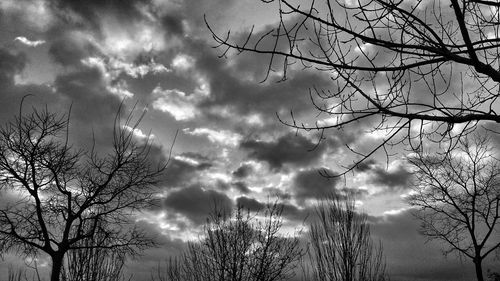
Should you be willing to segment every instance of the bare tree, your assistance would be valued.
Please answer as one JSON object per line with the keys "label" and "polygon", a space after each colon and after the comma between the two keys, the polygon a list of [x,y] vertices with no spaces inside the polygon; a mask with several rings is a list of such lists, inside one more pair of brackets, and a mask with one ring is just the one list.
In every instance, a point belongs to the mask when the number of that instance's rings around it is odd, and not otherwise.
{"label": "bare tree", "polygon": [[[114,127],[112,148],[101,155],[93,148],[89,151],[73,149],[68,142],[69,117],[49,112],[47,109],[40,111],[34,109],[33,113],[19,116],[0,128],[0,191],[5,196],[10,196],[12,200],[0,206],[0,250],[5,251],[14,250],[27,256],[35,256],[40,253],[46,253],[52,260],[51,281],[59,281],[65,255],[70,251],[77,251],[83,249],[108,249],[125,254],[134,255],[140,250],[155,243],[141,230],[134,226],[130,219],[130,215],[147,205],[152,194],[152,187],[158,181],[164,165],[152,165],[148,157],[150,144],[136,144],[133,138],[133,131],[122,129],[120,112],[116,117]],[[135,128],[139,123],[133,123],[130,115],[125,118],[125,126]],[[95,233],[101,233],[91,245],[84,243],[87,239],[96,238]]]}
{"label": "bare tree", "polygon": [[304,253],[300,246],[298,237],[285,237],[280,232],[282,225],[281,215],[282,211],[281,205],[275,203],[269,205],[262,214],[263,218],[259,219],[244,210],[240,205],[233,214],[228,214],[223,211],[217,210],[208,218],[204,231],[205,236],[201,241],[189,243],[188,248],[182,256],[169,262],[166,272],[158,274],[159,280],[167,281],[270,281],[287,280],[295,275],[295,269]]}
{"label": "bare tree", "polygon": [[68,251],[64,264],[63,272],[61,278],[64,281],[116,281],[125,280],[123,273],[126,257],[123,252],[105,247],[93,247],[102,243],[103,243],[105,232],[101,231],[105,227],[99,226],[93,236],[79,242],[79,248]]}
{"label": "bare tree", "polygon": [[317,220],[310,225],[309,234],[310,247],[309,252],[313,280],[324,281],[381,281],[388,280],[383,253],[382,245],[375,246],[372,241],[366,214],[356,212],[355,201],[351,196],[343,197],[331,195],[326,200],[319,203],[316,210]]}
{"label": "bare tree", "polygon": [[414,188],[414,193],[408,198],[411,205],[417,207],[420,211],[416,213],[422,224],[422,232],[431,239],[437,239],[445,242],[448,246],[445,254],[456,252],[472,260],[475,266],[476,276],[479,281],[484,281],[482,264],[483,260],[496,250],[500,249],[500,212],[500,164],[487,137],[476,136],[469,139],[462,139],[456,149],[442,157],[436,157],[435,155],[421,152],[408,159],[416,169]]}
{"label": "bare tree", "polygon": [[362,120],[372,130],[385,133],[385,137],[370,151],[352,150],[357,159],[346,169],[351,170],[376,151],[404,142],[418,148],[426,139],[445,144],[447,149],[453,148],[459,138],[471,132],[480,124],[486,124],[490,121],[500,122],[498,99],[500,95],[500,44],[499,35],[500,21],[499,2],[483,0],[425,0],[408,1],[394,0],[323,0],[317,1],[261,0],[277,11],[275,27],[265,30],[252,30],[247,34],[220,33],[207,24],[221,52],[221,58],[234,49],[237,53],[252,52],[270,58],[266,79],[270,78],[269,74],[277,70],[284,80],[291,73],[302,68],[320,71],[330,76],[332,83],[329,89],[316,88],[312,85],[311,96],[314,104],[328,122],[318,122],[312,125],[303,124],[292,116],[290,120],[281,122],[299,129],[324,131],[328,129],[355,126]]}

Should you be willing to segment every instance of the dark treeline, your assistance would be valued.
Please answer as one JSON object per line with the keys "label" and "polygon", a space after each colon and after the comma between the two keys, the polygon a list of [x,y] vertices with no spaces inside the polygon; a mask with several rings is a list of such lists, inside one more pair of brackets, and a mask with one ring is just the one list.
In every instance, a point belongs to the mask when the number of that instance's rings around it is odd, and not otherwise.
{"label": "dark treeline", "polygon": [[389,280],[381,245],[373,243],[370,234],[370,229],[366,215],[355,212],[355,200],[349,196],[336,196],[332,195],[316,206],[316,211],[306,231],[308,235],[289,235],[282,233],[283,220],[281,216],[283,210],[281,205],[277,203],[270,204],[260,213],[252,214],[240,206],[231,215],[217,210],[209,217],[204,228],[203,236],[200,240],[189,243],[188,248],[182,255],[159,266],[157,273],[152,277],[152,281],[200,281],[204,280],[225,281],[263,281],[296,280],[301,277],[303,280],[338,281],[382,281]]}
{"label": "dark treeline", "polygon": [[[349,196],[341,197],[332,195],[317,205],[316,211],[306,230],[298,230],[292,234],[283,232],[283,205],[276,202],[267,204],[264,210],[252,213],[241,206],[232,211],[214,209],[203,228],[203,234],[199,240],[189,242],[186,250],[180,256],[172,258],[161,264],[151,274],[151,281],[199,281],[203,280],[226,281],[255,281],[302,280],[384,281],[389,280],[381,245],[373,243],[370,234],[370,228],[365,214],[356,212],[354,198]],[[104,247],[93,247],[100,237],[96,237],[83,242],[85,247],[70,251],[66,257],[61,274],[61,280],[74,281],[120,281],[133,279],[123,275],[125,256]],[[28,278],[27,272],[10,270],[9,281],[40,281],[44,279],[34,275]]]}
{"label": "dark treeline", "polygon": [[[0,249],[3,253],[15,251],[24,258],[34,258],[43,253],[51,258],[51,280],[78,281],[116,281],[132,278],[121,274],[127,257],[133,257],[143,249],[155,245],[155,241],[135,226],[129,216],[135,211],[150,206],[153,187],[165,166],[153,166],[148,159],[148,145],[136,145],[131,134],[115,124],[113,148],[105,157],[98,156],[95,151],[75,151],[67,141],[67,118],[45,111],[35,112],[18,117],[0,129],[0,192],[13,198],[12,202],[0,206]],[[272,281],[297,279],[327,281],[379,281],[390,280],[381,243],[372,242],[367,215],[356,211],[354,196],[338,191],[318,202],[306,228],[296,234],[284,233],[283,205],[276,201],[259,212],[250,212],[239,206],[232,212],[214,209],[203,228],[203,233],[197,241],[190,241],[184,253],[160,266],[151,276],[152,281]],[[470,135],[459,141],[453,152],[443,156],[431,151],[418,150],[406,160],[414,167],[413,193],[408,198],[422,224],[422,233],[430,238],[444,241],[448,248],[447,253],[457,253],[473,262],[478,280],[498,280],[498,274],[493,270],[484,275],[483,260],[499,250],[498,229],[500,214],[500,163],[487,136]],[[30,279],[21,271],[10,270],[9,280]],[[40,280],[39,273],[31,276],[31,280]]]}

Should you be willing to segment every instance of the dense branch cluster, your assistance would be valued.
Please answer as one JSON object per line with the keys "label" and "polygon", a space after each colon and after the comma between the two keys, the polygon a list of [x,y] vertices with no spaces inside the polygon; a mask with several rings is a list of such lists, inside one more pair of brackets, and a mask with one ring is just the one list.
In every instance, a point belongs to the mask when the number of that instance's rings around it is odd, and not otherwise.
{"label": "dense branch cluster", "polygon": [[[75,150],[68,143],[68,132],[69,120],[63,116],[48,112],[35,110],[32,114],[20,116],[0,129],[0,192],[11,199],[0,206],[0,246],[2,251],[15,250],[32,257],[43,251],[51,257],[53,266],[51,280],[58,280],[64,257],[68,251],[93,248],[105,248],[124,253],[135,254],[137,250],[152,245],[152,240],[141,230],[131,224],[131,213],[148,205],[152,194],[151,186],[157,182],[163,166],[154,167],[148,157],[150,144],[135,144],[132,132],[124,129],[119,123],[121,118],[117,115],[113,135],[112,150],[98,153],[93,147],[90,151]],[[125,125],[131,125],[129,115]],[[92,238],[93,244],[85,243]]]}
{"label": "dense branch cluster", "polygon": [[416,169],[415,173],[416,177],[413,194],[409,196],[409,203],[421,210],[417,214],[422,222],[422,232],[431,239],[438,239],[445,242],[448,247],[447,253],[456,252],[471,259],[475,264],[478,280],[483,280],[482,261],[491,254],[500,249],[500,165],[488,138],[476,136],[467,140],[461,140],[456,149],[443,158],[422,152],[408,159]]}
{"label": "dense branch cluster", "polygon": [[354,199],[341,200],[337,197],[331,196],[328,200],[321,202],[317,208],[317,212],[318,220],[311,224],[309,234],[311,244],[310,251],[310,260],[313,280],[324,281],[332,281],[336,280],[351,281],[361,280],[372,281],[383,281],[388,280],[382,246],[378,246],[374,245],[370,233],[370,228],[368,223],[366,214],[356,212]]}
{"label": "dense branch cluster", "polygon": [[269,57],[267,80],[271,72],[278,70],[284,80],[292,73],[303,68],[318,70],[331,78],[331,88],[319,89],[311,85],[312,100],[317,110],[322,113],[315,124],[303,123],[293,117],[289,121],[282,119],[285,124],[296,128],[308,130],[322,130],[346,127],[363,121],[367,130],[382,131],[385,136],[371,151],[352,151],[359,157],[355,164],[370,156],[376,151],[404,142],[417,149],[426,139],[442,143],[450,149],[455,145],[458,139],[474,130],[479,123],[500,122],[498,99],[499,93],[500,72],[499,68],[500,48],[499,30],[500,14],[497,2],[469,0],[465,1],[452,0],[444,1],[356,0],[352,1],[334,0],[299,2],[286,0],[262,1],[276,4],[278,12],[276,27],[266,30],[252,30],[247,34],[222,36],[207,23],[221,52],[221,56],[225,56],[232,50],[257,53]]}
{"label": "dense branch cluster", "polygon": [[298,237],[286,237],[280,232],[283,222],[281,217],[282,209],[279,204],[271,204],[265,209],[261,219],[249,212],[245,212],[241,206],[237,208],[233,215],[229,215],[223,211],[217,210],[208,218],[204,231],[204,237],[198,242],[191,242],[185,252],[180,258],[170,261],[165,272],[160,272],[157,277],[162,281],[211,281],[267,281],[290,280],[296,273],[296,269],[304,253]]}

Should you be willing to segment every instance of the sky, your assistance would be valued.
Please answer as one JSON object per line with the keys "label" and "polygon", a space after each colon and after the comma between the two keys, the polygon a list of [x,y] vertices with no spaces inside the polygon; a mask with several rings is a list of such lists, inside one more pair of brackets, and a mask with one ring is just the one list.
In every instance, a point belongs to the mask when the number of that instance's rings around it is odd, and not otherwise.
{"label": "sky", "polygon": [[[138,214],[137,223],[159,238],[162,243],[160,247],[145,251],[141,258],[127,262],[127,272],[134,274],[134,280],[146,280],[159,262],[178,253],[189,239],[196,239],[214,200],[229,208],[244,201],[249,207],[262,205],[272,196],[279,196],[286,207],[284,212],[285,228],[292,230],[301,225],[317,199],[337,189],[355,189],[359,191],[358,206],[369,214],[374,238],[382,240],[391,281],[440,280],[470,280],[474,269],[471,263],[453,256],[443,257],[440,243],[429,242],[418,232],[419,224],[404,198],[410,191],[411,170],[404,162],[405,151],[398,151],[388,161],[379,153],[346,177],[327,179],[317,173],[321,168],[336,174],[354,161],[345,144],[362,150],[369,149],[382,136],[370,132],[368,124],[361,123],[350,129],[328,131],[318,146],[319,132],[295,131],[280,123],[276,115],[287,118],[292,109],[296,118],[309,122],[313,120],[327,120],[328,116],[319,116],[310,100],[309,91],[311,87],[329,87],[329,74],[315,69],[291,69],[288,80],[282,83],[274,73],[264,82],[268,57],[243,53],[222,58],[204,22],[204,15],[214,31],[224,34],[230,29],[235,36],[242,36],[253,24],[258,33],[277,20],[276,5],[249,0],[120,0],[99,1],[1,0],[0,7],[0,122],[4,123],[18,113],[21,98],[27,95],[25,107],[46,105],[51,110],[67,114],[71,106],[71,137],[76,146],[88,147],[93,135],[98,146],[108,146],[115,116],[122,101],[126,110],[139,117],[145,110],[145,116],[134,134],[137,140],[151,139],[154,153],[161,161],[171,157],[159,194],[161,205]],[[0,272],[6,270],[10,264],[23,264],[15,257],[9,254],[0,264]],[[47,267],[47,261],[42,258],[38,265]]]}

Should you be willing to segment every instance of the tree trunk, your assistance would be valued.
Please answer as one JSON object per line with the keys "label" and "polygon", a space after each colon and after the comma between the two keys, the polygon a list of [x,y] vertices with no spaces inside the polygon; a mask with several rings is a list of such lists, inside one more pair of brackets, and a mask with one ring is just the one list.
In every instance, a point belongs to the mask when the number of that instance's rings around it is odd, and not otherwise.
{"label": "tree trunk", "polygon": [[475,268],[477,279],[479,281],[484,281],[482,266],[482,260],[480,259],[476,259],[478,260],[474,260]]}
{"label": "tree trunk", "polygon": [[50,281],[59,281],[63,264],[63,259],[64,255],[62,254],[56,254],[52,256],[51,255],[52,261],[52,268]]}

